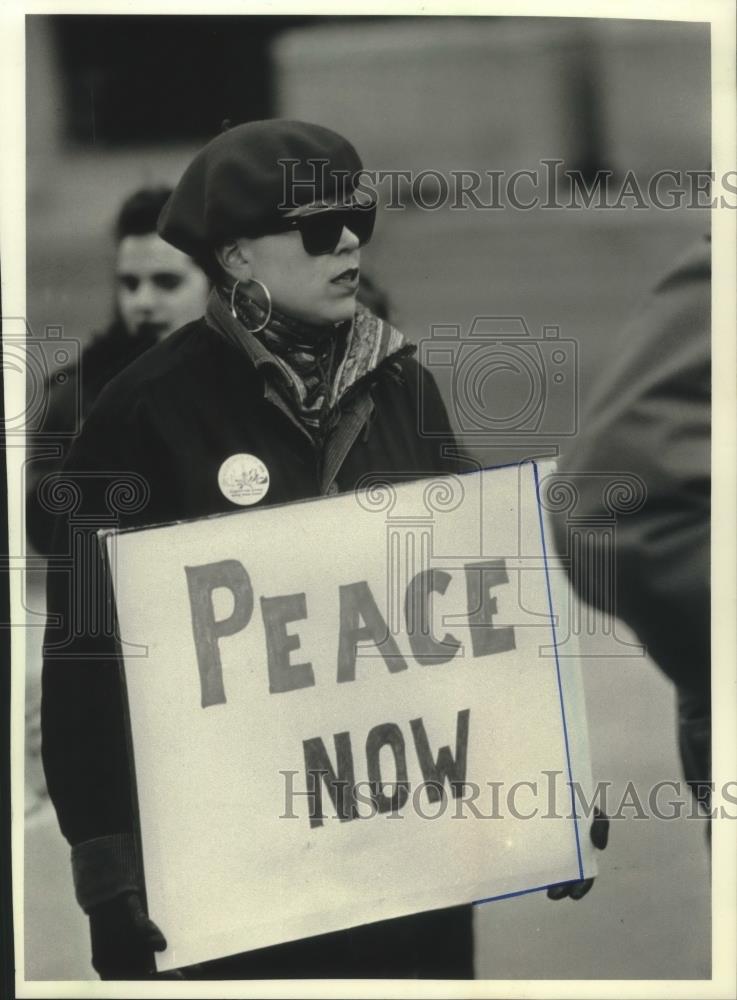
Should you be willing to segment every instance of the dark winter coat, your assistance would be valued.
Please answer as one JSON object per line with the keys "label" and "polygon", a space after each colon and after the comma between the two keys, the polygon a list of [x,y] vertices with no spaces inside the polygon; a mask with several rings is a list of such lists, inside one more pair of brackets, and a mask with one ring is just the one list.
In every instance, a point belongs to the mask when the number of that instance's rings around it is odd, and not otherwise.
{"label": "dark winter coat", "polygon": [[[599,566],[604,553],[591,551],[574,575],[573,584],[585,600],[612,611],[630,625],[663,671],[682,688],[699,695],[708,695],[710,647],[710,463],[711,371],[710,350],[711,276],[709,240],[704,239],[656,286],[633,323],[621,334],[613,362],[602,374],[582,418],[581,429],[572,448],[559,464],[562,477],[571,475],[577,491],[575,517],[584,524],[610,517],[602,476],[614,483],[621,472],[640,481],[635,502],[618,514],[616,527],[614,605],[608,577],[587,570]],[[558,518],[555,523],[560,550],[566,547],[566,519]],[[589,545],[606,544],[604,536],[591,532]]]}

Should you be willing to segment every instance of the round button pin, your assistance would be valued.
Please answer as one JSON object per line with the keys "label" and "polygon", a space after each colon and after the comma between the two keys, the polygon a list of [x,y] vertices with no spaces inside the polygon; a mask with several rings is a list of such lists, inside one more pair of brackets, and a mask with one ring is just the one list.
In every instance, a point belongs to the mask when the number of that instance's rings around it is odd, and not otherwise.
{"label": "round button pin", "polygon": [[250,454],[242,453],[232,455],[223,462],[218,471],[218,484],[221,491],[226,498],[233,503],[240,506],[248,506],[258,503],[268,492],[270,480],[268,469],[259,458]]}

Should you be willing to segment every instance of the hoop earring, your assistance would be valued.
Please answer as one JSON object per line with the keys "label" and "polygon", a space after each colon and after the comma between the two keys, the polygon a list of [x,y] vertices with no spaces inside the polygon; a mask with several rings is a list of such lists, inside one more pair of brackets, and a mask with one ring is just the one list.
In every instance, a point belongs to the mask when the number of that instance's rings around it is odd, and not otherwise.
{"label": "hoop earring", "polygon": [[[254,328],[250,329],[244,326],[247,332],[252,334],[260,332],[267,326],[272,314],[272,301],[270,293],[266,285],[252,277],[249,281],[258,285],[263,291],[267,305],[267,309],[265,318],[260,325]],[[232,288],[230,295],[230,310],[233,318],[242,322],[235,309],[235,292],[241,280],[236,280]]]}

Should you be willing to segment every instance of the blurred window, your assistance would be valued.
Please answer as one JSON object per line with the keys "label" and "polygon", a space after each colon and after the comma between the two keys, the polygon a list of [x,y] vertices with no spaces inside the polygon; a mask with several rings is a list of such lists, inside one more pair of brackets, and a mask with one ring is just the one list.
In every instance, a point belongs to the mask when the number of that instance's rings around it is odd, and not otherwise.
{"label": "blurred window", "polygon": [[156,16],[104,16],[62,15],[51,17],[65,92],[65,137],[77,144],[116,145],[209,138],[219,130],[223,119],[230,118],[234,123],[273,115],[269,43],[276,34],[307,21],[306,17]]}

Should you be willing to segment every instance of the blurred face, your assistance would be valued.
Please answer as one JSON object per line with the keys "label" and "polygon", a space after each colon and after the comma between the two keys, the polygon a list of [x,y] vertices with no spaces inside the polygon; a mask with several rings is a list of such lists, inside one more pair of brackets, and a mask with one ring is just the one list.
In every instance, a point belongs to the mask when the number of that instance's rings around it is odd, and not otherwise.
{"label": "blurred face", "polygon": [[202,271],[185,255],[159,238],[156,233],[126,236],[119,244],[116,271],[116,288],[119,310],[124,324],[129,334],[153,333],[158,339],[162,339],[183,325],[203,315],[208,294],[208,281]]}
{"label": "blurred face", "polygon": [[[252,239],[244,238],[235,242],[241,260],[227,268],[232,275],[240,280],[256,279],[268,287],[274,308],[292,317],[316,325],[335,324],[352,318],[355,312],[360,262],[360,241],[352,231],[344,226],[338,243],[333,252],[312,256],[305,251],[300,233],[296,230]],[[291,214],[298,215],[310,209],[303,208]]]}

